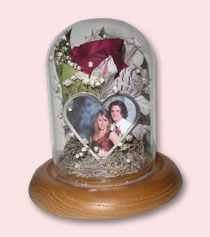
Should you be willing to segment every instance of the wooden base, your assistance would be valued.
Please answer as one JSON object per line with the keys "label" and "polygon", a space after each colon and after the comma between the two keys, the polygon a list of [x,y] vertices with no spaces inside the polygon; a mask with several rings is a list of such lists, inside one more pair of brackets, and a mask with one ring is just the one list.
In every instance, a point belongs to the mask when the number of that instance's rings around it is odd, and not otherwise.
{"label": "wooden base", "polygon": [[162,154],[157,153],[156,160],[153,165],[144,175],[141,170],[141,172],[124,177],[105,179],[103,178],[99,179],[79,179],[74,176],[70,176],[67,178],[62,177],[57,171],[56,167],[51,159],[38,168],[32,178],[29,188],[29,193],[32,200],[41,208],[56,215],[72,218],[83,219],[107,219],[124,217],[140,213],[157,207],[173,198],[178,192],[182,184],[182,178],[179,171],[173,162]]}

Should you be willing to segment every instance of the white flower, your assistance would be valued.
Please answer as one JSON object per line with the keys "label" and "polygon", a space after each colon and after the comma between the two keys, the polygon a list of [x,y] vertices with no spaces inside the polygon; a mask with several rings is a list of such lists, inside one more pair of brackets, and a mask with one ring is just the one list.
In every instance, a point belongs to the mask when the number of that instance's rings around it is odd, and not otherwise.
{"label": "white flower", "polygon": [[69,46],[70,45],[68,41],[66,44],[66,46]]}
{"label": "white flower", "polygon": [[51,55],[49,57],[50,62],[51,61],[52,61],[54,57]]}
{"label": "white flower", "polygon": [[66,139],[68,142],[71,138],[71,136],[69,132],[66,134]]}
{"label": "white flower", "polygon": [[77,66],[77,70],[79,70],[80,72],[81,68],[80,66],[79,66]]}
{"label": "white flower", "polygon": [[147,84],[148,82],[148,78],[142,78],[142,80],[143,84]]}
{"label": "white flower", "polygon": [[124,144],[120,142],[118,145],[118,147],[122,147],[123,145]]}
{"label": "white flower", "polygon": [[124,144],[122,147],[122,150],[125,151],[128,149],[128,146]]}
{"label": "white flower", "polygon": [[98,79],[98,77],[94,75],[91,75],[90,77],[91,81],[92,79],[95,83]]}
{"label": "white flower", "polygon": [[133,140],[133,136],[131,135],[127,135],[126,137],[126,141],[129,142],[131,142]]}
{"label": "white flower", "polygon": [[64,122],[63,121],[62,127],[65,128],[67,127],[67,124]]}
{"label": "white flower", "polygon": [[126,160],[127,163],[130,163],[131,161],[128,157]]}
{"label": "white flower", "polygon": [[73,132],[69,133],[70,137],[74,137],[75,136]]}
{"label": "white flower", "polygon": [[66,79],[68,80],[63,81],[63,85],[67,87],[71,86],[72,83],[70,79]]}
{"label": "white flower", "polygon": [[91,68],[93,67],[93,62],[89,61],[88,63],[88,67]]}
{"label": "white flower", "polygon": [[80,157],[84,157],[84,153],[82,152],[80,152],[79,155]]}
{"label": "white flower", "polygon": [[105,80],[102,76],[99,80],[102,85],[105,81]]}
{"label": "white flower", "polygon": [[87,152],[87,148],[85,147],[83,147],[81,151],[83,152]]}
{"label": "white flower", "polygon": [[59,51],[57,54],[58,57],[61,57],[62,55],[61,51],[60,53]]}
{"label": "white flower", "polygon": [[89,83],[91,87],[94,87],[95,82],[94,79],[90,78]]}
{"label": "white flower", "polygon": [[81,71],[77,71],[75,74],[76,77],[81,80],[88,79],[89,81],[89,75]]}
{"label": "white flower", "polygon": [[95,84],[96,87],[99,87],[100,86],[100,82],[98,80]]}
{"label": "white flower", "polygon": [[84,78],[82,81],[83,84],[88,85],[89,81],[89,78]]}
{"label": "white flower", "polygon": [[71,80],[76,80],[77,77],[74,75],[71,77]]}
{"label": "white flower", "polygon": [[69,112],[72,112],[72,108],[70,106],[68,109]]}
{"label": "white flower", "polygon": [[136,72],[137,75],[140,75],[141,74],[141,70],[139,69],[137,69]]}
{"label": "white flower", "polygon": [[81,156],[78,154],[76,154],[75,157],[77,159]]}
{"label": "white flower", "polygon": [[71,61],[69,65],[72,67],[74,67],[74,63],[72,62]]}
{"label": "white flower", "polygon": [[115,85],[112,89],[112,90],[113,93],[117,93],[118,91],[117,85],[116,87]]}
{"label": "white flower", "polygon": [[103,36],[104,40],[106,38],[108,38],[108,34],[104,34]]}
{"label": "white flower", "polygon": [[94,146],[94,152],[98,152],[99,150],[100,149],[96,146]]}

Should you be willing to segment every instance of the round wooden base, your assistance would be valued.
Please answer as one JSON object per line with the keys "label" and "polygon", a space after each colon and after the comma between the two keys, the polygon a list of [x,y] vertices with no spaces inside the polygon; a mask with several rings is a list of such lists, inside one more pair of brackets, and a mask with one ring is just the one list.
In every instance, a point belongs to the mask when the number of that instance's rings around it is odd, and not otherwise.
{"label": "round wooden base", "polygon": [[162,154],[158,153],[157,152],[156,161],[150,169],[144,174],[141,172],[124,177],[111,179],[79,179],[73,176],[69,176],[68,178],[64,178],[58,174],[56,167],[51,159],[38,168],[32,178],[29,188],[29,193],[32,200],[41,208],[56,215],[72,218],[85,219],[103,219],[118,218],[137,214],[157,207],[173,198],[178,192],[182,184],[182,178],[179,171],[173,162]]}

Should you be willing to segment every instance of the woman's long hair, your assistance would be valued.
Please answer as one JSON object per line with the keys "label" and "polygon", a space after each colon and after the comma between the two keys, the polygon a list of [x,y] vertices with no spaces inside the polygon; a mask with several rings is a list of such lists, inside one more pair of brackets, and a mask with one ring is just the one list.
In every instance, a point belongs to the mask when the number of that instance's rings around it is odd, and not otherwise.
{"label": "woman's long hair", "polygon": [[99,133],[99,129],[97,121],[100,114],[100,116],[103,116],[108,119],[109,122],[104,136],[107,136],[110,130],[111,124],[112,122],[111,115],[110,115],[108,110],[104,109],[100,109],[97,113],[94,125],[95,129],[93,137],[93,139],[98,139]]}

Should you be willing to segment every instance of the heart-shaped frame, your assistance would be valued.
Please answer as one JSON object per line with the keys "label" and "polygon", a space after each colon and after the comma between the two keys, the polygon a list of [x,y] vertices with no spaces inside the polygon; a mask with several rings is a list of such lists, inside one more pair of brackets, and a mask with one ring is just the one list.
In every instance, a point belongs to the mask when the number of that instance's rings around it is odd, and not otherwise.
{"label": "heart-shaped frame", "polygon": [[[104,158],[110,155],[114,150],[124,139],[133,128],[136,124],[139,118],[140,112],[139,107],[136,101],[130,96],[126,94],[119,94],[121,93],[114,94],[101,101],[95,96],[89,93],[81,92],[83,93],[78,93],[68,98],[64,105],[63,112],[63,116],[65,121],[71,130],[77,138],[84,146],[88,147],[90,152],[96,159],[100,158]],[[119,138],[108,151],[103,151],[99,153],[94,152],[89,145],[90,138],[93,133],[97,114],[99,110],[104,109],[109,110],[109,113],[112,120],[111,128],[117,128],[114,125],[114,120],[116,117],[114,114],[113,108],[120,108],[121,120],[117,124],[121,124],[121,128],[122,132],[119,130],[114,132],[119,135]],[[108,109],[111,104],[111,110]]]}

